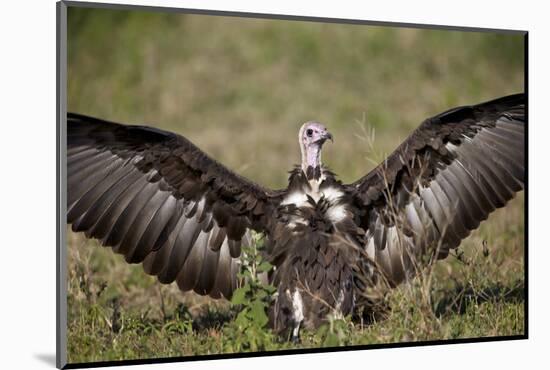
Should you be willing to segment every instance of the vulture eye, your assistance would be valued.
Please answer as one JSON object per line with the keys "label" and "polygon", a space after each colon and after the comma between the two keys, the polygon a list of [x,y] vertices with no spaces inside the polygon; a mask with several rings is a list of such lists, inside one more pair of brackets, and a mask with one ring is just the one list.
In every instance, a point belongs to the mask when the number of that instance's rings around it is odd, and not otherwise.
{"label": "vulture eye", "polygon": [[311,129],[307,129],[306,134],[308,137],[311,137],[313,133],[313,130]]}

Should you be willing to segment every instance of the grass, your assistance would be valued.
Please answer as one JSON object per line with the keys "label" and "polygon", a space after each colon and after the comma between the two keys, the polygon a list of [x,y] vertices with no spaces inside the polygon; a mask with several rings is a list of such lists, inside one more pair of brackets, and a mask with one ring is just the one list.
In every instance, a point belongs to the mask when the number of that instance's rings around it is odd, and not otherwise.
{"label": "grass", "polygon": [[[256,350],[271,350],[341,345],[351,345],[516,335],[524,334],[523,213],[523,197],[519,196],[507,208],[498,211],[460,246],[458,257],[452,256],[438,263],[433,271],[431,288],[427,290],[423,283],[429,276],[427,272],[408,285],[403,285],[388,294],[387,303],[391,309],[386,318],[370,325],[346,321],[331,332],[325,328],[317,333],[302,333],[302,342],[298,346],[267,334]],[[69,249],[69,362],[79,362],[235,352],[234,344],[249,340],[248,336],[237,330],[233,324],[237,311],[226,302],[212,300],[189,293],[183,294],[174,286],[160,286],[153,277],[145,275],[139,265],[127,266],[119,256],[86,240],[78,235],[72,234],[71,244],[77,247]],[[237,352],[247,350],[247,346],[239,346]],[[482,244],[487,241],[485,254]]]}
{"label": "grass", "polygon": [[[474,103],[523,90],[523,40],[521,36],[280,21],[69,8],[68,109],[121,122],[148,124],[181,133],[228,167],[272,189],[286,186],[286,172],[300,158],[295,136],[301,122],[314,119],[325,123],[336,137],[335,145],[327,145],[322,158],[345,182],[353,181],[374,167],[369,158],[382,159],[425,118],[456,105]],[[226,352],[449,339],[524,334],[524,198],[522,193],[505,208],[497,211],[461,245],[456,256],[450,256],[412,282],[392,291],[386,299],[391,309],[385,318],[369,325],[337,320],[315,333],[304,333],[300,345],[281,341],[265,330],[257,333],[256,344],[244,337],[235,320],[239,311],[227,303],[180,292],[175,285],[161,286],[137,265],[127,265],[120,256],[68,230],[68,362],[80,362],[209,354]],[[365,142],[364,126],[375,131],[374,148]]]}

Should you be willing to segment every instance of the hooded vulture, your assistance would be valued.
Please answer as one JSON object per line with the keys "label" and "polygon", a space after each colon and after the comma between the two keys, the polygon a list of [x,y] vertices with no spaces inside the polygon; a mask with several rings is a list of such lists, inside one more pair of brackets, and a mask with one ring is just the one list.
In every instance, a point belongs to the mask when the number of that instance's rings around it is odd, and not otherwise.
{"label": "hooded vulture", "polygon": [[251,231],[266,235],[265,256],[275,267],[268,280],[278,288],[272,302],[271,325],[277,331],[289,330],[296,338],[300,327],[316,328],[331,314],[349,315],[369,304],[368,289],[382,281],[391,288],[416,275],[423,261],[443,258],[496,209],[502,207],[524,187],[525,165],[525,99],[522,93],[475,105],[455,108],[425,120],[394,152],[368,174],[351,184],[344,184],[320,162],[322,145],[333,137],[324,125],[316,122],[304,122],[298,134],[302,162],[290,172],[288,188],[280,190],[268,189],[233,172],[203,152],[183,136],[151,127],[119,124],[68,112],[67,169],[68,179],[67,220],[74,232],[80,232],[123,255],[127,263],[141,263],[146,273],[156,276],[161,283],[177,283],[179,289],[217,298],[229,298],[236,287],[242,245],[251,244]]}

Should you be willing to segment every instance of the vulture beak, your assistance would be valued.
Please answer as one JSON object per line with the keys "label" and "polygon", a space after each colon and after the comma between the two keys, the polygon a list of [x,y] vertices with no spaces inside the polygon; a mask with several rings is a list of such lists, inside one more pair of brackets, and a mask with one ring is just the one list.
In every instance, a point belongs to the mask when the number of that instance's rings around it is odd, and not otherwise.
{"label": "vulture beak", "polygon": [[329,140],[333,143],[334,143],[333,137],[331,133],[327,131],[323,134],[323,139],[326,140],[328,139]]}

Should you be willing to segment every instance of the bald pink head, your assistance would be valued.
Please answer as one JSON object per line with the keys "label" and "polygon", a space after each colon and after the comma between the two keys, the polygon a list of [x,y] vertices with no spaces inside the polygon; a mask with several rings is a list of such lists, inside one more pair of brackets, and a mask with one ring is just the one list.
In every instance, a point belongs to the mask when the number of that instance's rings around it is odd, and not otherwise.
{"label": "bald pink head", "polygon": [[316,122],[306,122],[301,126],[299,133],[299,140],[302,157],[302,168],[305,173],[307,169],[310,166],[314,168],[321,166],[321,152],[322,146],[327,139],[333,141],[333,137],[323,124]]}

